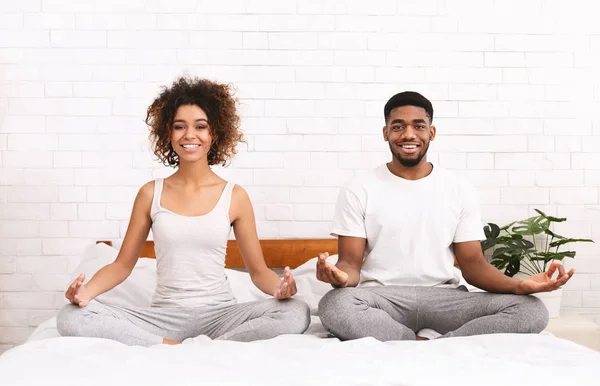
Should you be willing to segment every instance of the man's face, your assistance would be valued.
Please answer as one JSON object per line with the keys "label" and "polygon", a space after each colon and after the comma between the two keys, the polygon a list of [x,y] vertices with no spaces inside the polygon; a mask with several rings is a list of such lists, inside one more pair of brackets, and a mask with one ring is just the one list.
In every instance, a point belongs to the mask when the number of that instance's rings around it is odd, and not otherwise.
{"label": "man's face", "polygon": [[431,124],[431,120],[424,108],[413,106],[402,106],[392,110],[386,125],[383,129],[384,138],[389,144],[390,149],[393,155],[403,166],[410,167],[417,166],[424,158],[427,152],[430,141],[434,139],[436,129]]}

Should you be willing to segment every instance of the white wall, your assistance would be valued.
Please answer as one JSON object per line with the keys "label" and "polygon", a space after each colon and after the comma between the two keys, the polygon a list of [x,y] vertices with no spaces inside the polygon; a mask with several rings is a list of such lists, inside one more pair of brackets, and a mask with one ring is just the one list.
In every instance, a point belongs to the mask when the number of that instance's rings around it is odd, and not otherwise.
{"label": "white wall", "polygon": [[[145,110],[160,86],[185,73],[236,83],[242,103],[243,129],[249,139],[231,168],[219,172],[246,187],[255,205],[261,238],[326,237],[338,186],[347,178],[390,158],[381,136],[383,103],[394,93],[405,90],[420,91],[434,102],[438,137],[431,149],[431,159],[445,167],[466,173],[480,190],[485,221],[505,222],[532,214],[534,206],[570,219],[560,230],[573,236],[600,239],[600,125],[594,114],[600,105],[600,30],[593,1],[390,0],[306,1],[73,0],[2,0],[0,4],[0,115],[7,110],[0,134],[0,351],[23,341],[34,327],[52,315],[63,302],[64,285],[85,247],[97,239],[122,238],[135,192],[146,181],[169,172],[152,159],[148,151],[147,130],[143,122]],[[600,320],[600,244],[577,246],[578,257],[568,265],[579,269],[564,295],[564,306]]]}

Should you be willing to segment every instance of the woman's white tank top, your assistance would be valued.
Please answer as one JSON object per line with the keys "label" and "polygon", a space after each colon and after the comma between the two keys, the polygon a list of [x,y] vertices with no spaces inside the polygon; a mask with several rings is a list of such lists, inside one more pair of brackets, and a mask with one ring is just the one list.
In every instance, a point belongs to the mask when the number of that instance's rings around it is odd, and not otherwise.
{"label": "woman's white tank top", "polygon": [[155,184],[151,215],[157,267],[157,285],[151,306],[160,307],[185,307],[190,308],[234,302],[235,300],[225,273],[225,260],[227,244],[231,229],[229,211],[234,183],[228,181],[214,209],[202,216],[183,216],[174,213],[160,206],[163,187],[163,178],[155,179]]}

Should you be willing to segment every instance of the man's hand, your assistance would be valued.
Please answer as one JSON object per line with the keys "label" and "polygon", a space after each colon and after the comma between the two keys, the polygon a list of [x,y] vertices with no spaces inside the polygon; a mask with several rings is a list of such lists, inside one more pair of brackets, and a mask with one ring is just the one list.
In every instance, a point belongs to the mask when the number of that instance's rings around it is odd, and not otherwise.
{"label": "man's hand", "polygon": [[289,267],[284,268],[284,276],[272,297],[276,299],[287,299],[293,297],[297,293],[297,289],[295,280],[293,276]]}
{"label": "man's hand", "polygon": [[[534,275],[523,281],[519,285],[517,289],[517,294],[530,294],[542,292],[550,292],[558,289],[566,283],[574,274],[575,270],[573,269],[566,273],[563,266],[556,262],[552,262],[547,271],[545,272]],[[558,269],[558,275],[556,279],[551,278]]]}
{"label": "man's hand", "polygon": [[330,255],[327,252],[319,254],[317,263],[316,268],[316,276],[318,280],[328,283],[336,287],[346,287],[348,284],[348,274],[335,266],[327,262],[327,257]]}
{"label": "man's hand", "polygon": [[79,306],[80,307],[85,307],[92,299],[91,295],[83,283],[84,283],[85,279],[85,274],[83,273],[79,275],[69,287],[65,294],[65,296],[71,303]]}

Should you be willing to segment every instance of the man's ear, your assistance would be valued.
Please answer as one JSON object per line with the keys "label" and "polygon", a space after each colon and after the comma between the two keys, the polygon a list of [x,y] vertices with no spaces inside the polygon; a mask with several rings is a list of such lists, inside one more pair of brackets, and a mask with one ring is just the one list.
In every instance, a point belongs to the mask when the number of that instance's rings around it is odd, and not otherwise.
{"label": "man's ear", "polygon": [[436,128],[435,126],[431,126],[430,131],[430,140],[434,140],[436,135]]}
{"label": "man's ear", "polygon": [[384,126],[382,130],[383,132],[383,137],[386,142],[388,142],[388,133],[387,126]]}

